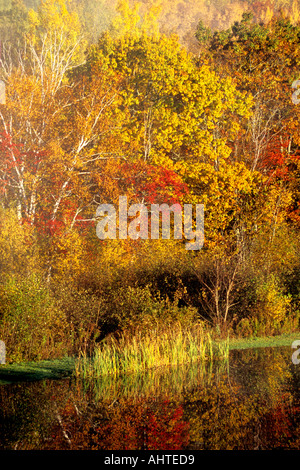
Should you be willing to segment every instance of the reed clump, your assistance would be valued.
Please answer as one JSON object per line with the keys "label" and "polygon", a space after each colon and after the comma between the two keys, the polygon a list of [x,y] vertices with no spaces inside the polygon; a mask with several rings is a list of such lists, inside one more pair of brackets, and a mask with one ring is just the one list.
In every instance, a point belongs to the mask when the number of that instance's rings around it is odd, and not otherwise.
{"label": "reed clump", "polygon": [[129,373],[141,373],[150,369],[175,366],[200,362],[212,361],[216,359],[227,360],[229,353],[229,341],[213,341],[209,333],[204,330],[201,324],[197,324],[192,328],[184,329],[179,325],[168,328],[161,332],[155,330],[145,334],[138,332],[133,336],[124,333],[118,339],[112,338],[104,342],[96,348],[92,357],[87,357],[84,353],[78,360],[76,366],[76,376],[83,378],[96,378],[109,375],[116,376]]}

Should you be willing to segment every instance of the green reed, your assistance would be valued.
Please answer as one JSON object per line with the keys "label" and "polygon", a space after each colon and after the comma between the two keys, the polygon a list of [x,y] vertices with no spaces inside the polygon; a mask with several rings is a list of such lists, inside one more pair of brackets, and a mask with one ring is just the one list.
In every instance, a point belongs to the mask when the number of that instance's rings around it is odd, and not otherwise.
{"label": "green reed", "polygon": [[229,341],[213,341],[209,333],[204,331],[201,325],[196,325],[191,329],[185,330],[177,324],[175,327],[166,329],[163,332],[153,331],[144,335],[140,331],[133,336],[126,334],[117,339],[112,338],[95,349],[93,357],[89,358],[84,355],[76,362],[76,375],[82,378],[99,377],[109,375],[116,376],[121,374],[134,373],[141,373],[147,370],[158,368],[209,361],[216,359],[227,359],[229,352]]}

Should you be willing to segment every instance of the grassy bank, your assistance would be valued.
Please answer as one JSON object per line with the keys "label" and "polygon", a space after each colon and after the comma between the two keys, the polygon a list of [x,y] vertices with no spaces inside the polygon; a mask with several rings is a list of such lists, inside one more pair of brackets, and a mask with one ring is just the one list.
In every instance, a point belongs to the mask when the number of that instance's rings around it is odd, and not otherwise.
{"label": "grassy bank", "polygon": [[[33,362],[28,362],[0,365],[0,385],[17,382],[37,380],[48,379],[57,379],[72,376],[76,371],[77,366],[77,374],[83,366],[83,364],[79,365],[78,359],[68,357],[66,358]],[[282,346],[291,347],[293,341],[300,338],[300,332],[270,337],[248,338],[230,338],[228,350],[238,350],[251,348],[272,347],[280,347]],[[92,371],[86,368],[85,373],[92,373]],[[211,351],[209,347],[206,352],[208,358],[208,351]],[[187,360],[190,364],[191,359]],[[91,361],[88,366],[91,367]],[[85,367],[88,367],[86,362]]]}
{"label": "grassy bank", "polygon": [[229,345],[229,350],[233,350],[253,348],[270,347],[291,346],[294,340],[300,339],[300,330],[299,332],[295,332],[287,334],[284,334],[276,336],[261,337],[239,338],[230,338]]}
{"label": "grassy bank", "polygon": [[61,359],[39,361],[35,362],[29,362],[0,365],[0,385],[25,381],[33,381],[47,379],[59,379],[70,376],[74,373],[75,365],[75,358],[70,357],[66,357]]}

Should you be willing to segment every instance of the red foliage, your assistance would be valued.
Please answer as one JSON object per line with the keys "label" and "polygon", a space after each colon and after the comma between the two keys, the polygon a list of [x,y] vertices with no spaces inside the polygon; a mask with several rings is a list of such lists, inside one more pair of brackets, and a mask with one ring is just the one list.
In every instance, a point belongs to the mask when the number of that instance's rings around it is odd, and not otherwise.
{"label": "red foliage", "polygon": [[293,177],[290,167],[294,164],[298,163],[300,159],[300,154],[290,154],[289,149],[289,139],[287,138],[278,137],[269,142],[260,163],[260,170],[270,176],[270,182],[278,179],[288,181]]}
{"label": "red foliage", "polygon": [[161,408],[159,409],[159,413],[150,413],[147,426],[147,450],[181,450],[187,445],[188,437],[189,424],[183,420],[183,410],[182,406],[178,406],[175,410],[171,410],[169,401],[164,401]]}
{"label": "red foliage", "polygon": [[[154,408],[143,400],[136,404],[125,402],[113,409],[94,411],[95,415],[83,414],[79,415],[73,404],[69,400],[59,412],[61,423],[56,419],[50,432],[50,438],[46,447],[53,449],[66,449],[71,448],[75,450],[81,449],[106,450],[177,450],[184,449],[188,443],[189,424],[183,418],[183,411],[182,406],[175,407],[168,401],[164,401]],[[99,411],[101,416],[106,416],[99,426]],[[66,440],[66,435],[70,437],[70,443]],[[94,418],[97,423],[95,426]]]}
{"label": "red foliage", "polygon": [[299,440],[298,436],[299,430],[298,415],[299,417],[299,407],[289,403],[289,393],[281,395],[278,405],[263,416],[261,423],[261,434],[260,432],[261,447],[267,450],[271,443],[272,448],[298,448],[299,444]]}
{"label": "red foliage", "polygon": [[183,181],[179,175],[174,171],[164,167],[151,165],[141,161],[138,162],[122,164],[120,168],[122,175],[120,182],[125,195],[129,189],[131,190],[137,199],[142,200],[147,204],[159,204],[164,203],[169,204],[180,203],[184,195],[188,194],[188,187]]}

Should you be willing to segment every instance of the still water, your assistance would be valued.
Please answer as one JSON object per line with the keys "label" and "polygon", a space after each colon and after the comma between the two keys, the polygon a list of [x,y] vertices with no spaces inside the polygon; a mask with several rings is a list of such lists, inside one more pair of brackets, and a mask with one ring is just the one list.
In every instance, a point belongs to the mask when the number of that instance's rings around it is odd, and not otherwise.
{"label": "still water", "polygon": [[73,379],[53,380],[0,385],[0,449],[35,450],[189,450],[200,449],[207,450],[300,449],[300,365],[293,365],[291,359],[292,349],[286,348],[262,348],[253,350],[231,351],[228,364],[220,363],[212,365],[187,367],[152,372],[137,376],[129,376],[118,379],[109,378],[91,382],[82,382]]}

